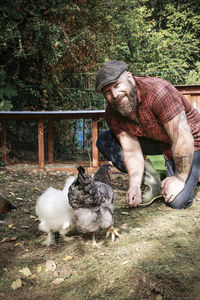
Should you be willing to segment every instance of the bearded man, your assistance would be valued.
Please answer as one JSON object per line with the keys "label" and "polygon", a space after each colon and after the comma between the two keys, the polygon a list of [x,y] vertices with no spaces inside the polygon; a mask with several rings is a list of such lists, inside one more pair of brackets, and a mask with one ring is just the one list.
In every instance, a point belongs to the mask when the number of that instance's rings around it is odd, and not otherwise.
{"label": "bearded man", "polygon": [[[97,142],[97,146],[100,152],[117,168],[123,172],[127,172],[129,177],[129,187],[126,197],[126,202],[130,207],[134,207],[149,204],[158,197],[152,194],[149,200],[145,200],[142,196],[141,186],[145,173],[150,173],[151,177],[149,185],[151,190],[157,186],[159,190],[156,195],[162,194],[165,203],[173,208],[181,209],[189,207],[193,201],[194,193],[200,174],[200,116],[198,112],[178,90],[170,83],[160,78],[144,76],[133,76],[131,72],[127,71],[127,64],[121,61],[109,61],[102,65],[96,75],[96,91],[102,92],[108,104],[105,115],[107,123],[110,129],[102,133],[99,137]],[[162,182],[161,188],[156,172],[151,168],[145,167],[144,155],[159,155],[163,153],[166,164],[166,177]]]}

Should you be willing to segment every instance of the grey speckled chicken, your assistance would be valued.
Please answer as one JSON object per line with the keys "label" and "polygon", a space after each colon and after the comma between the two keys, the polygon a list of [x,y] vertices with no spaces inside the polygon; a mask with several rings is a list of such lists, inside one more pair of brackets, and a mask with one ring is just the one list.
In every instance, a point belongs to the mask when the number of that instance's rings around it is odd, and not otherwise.
{"label": "grey speckled chicken", "polygon": [[93,246],[97,246],[95,239],[95,232],[101,229],[108,229],[107,236],[111,233],[113,242],[116,236],[120,236],[112,226],[114,221],[113,217],[114,199],[114,193],[113,189],[111,185],[110,175],[112,166],[109,164],[104,164],[98,169],[93,178],[91,178],[86,174],[85,169],[81,166],[77,168],[79,174],[69,188],[68,194],[69,202],[71,206],[74,210],[74,215],[72,219],[72,227],[77,229],[77,231],[85,233],[89,232],[93,233]]}

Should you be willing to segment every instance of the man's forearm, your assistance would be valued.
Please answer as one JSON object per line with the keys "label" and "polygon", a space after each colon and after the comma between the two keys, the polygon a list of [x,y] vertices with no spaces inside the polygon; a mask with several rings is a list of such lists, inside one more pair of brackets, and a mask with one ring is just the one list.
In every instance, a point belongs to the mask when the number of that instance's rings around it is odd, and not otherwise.
{"label": "man's forearm", "polygon": [[173,156],[175,164],[175,175],[177,178],[178,179],[184,182],[186,181],[190,171],[192,163],[193,157],[193,151],[192,153],[184,155],[181,155],[176,153],[175,152]]}
{"label": "man's forearm", "polygon": [[121,132],[117,137],[121,145],[123,152],[124,156],[124,160],[129,177],[129,186],[136,185],[140,186],[141,185],[144,169],[144,159],[142,151],[138,140],[137,137],[132,137],[126,132]]}
{"label": "man's forearm", "polygon": [[136,185],[140,186],[141,184],[144,171],[144,160],[142,156],[142,159],[138,159],[129,157],[124,157],[126,167],[128,172],[129,178],[129,186]]}
{"label": "man's forearm", "polygon": [[172,142],[172,151],[173,157],[175,164],[175,175],[177,179],[184,182],[186,181],[190,171],[192,163],[194,151],[194,141],[189,125],[188,125],[186,117],[185,112],[181,112],[180,114],[176,116],[176,117],[166,124],[164,125],[167,132]]}

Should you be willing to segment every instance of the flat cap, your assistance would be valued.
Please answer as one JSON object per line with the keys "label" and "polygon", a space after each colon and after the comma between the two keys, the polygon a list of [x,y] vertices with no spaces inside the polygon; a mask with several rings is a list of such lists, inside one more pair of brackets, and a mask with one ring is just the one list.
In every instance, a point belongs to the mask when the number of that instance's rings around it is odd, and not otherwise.
{"label": "flat cap", "polygon": [[101,92],[103,87],[107,85],[108,84],[115,82],[120,76],[127,68],[127,64],[125,63],[126,62],[113,60],[105,63],[102,65],[97,73],[96,78],[96,90],[99,92]]}

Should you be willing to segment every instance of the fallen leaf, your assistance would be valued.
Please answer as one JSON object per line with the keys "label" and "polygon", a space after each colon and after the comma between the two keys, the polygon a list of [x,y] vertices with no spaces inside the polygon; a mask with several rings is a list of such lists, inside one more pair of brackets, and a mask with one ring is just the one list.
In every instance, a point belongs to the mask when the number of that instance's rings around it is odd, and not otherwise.
{"label": "fallen leaf", "polygon": [[6,242],[14,241],[18,238],[16,237],[6,237],[2,239],[1,242],[1,243]]}
{"label": "fallen leaf", "polygon": [[137,226],[134,230],[138,232],[142,231],[140,230],[142,229],[138,227]]}
{"label": "fallen leaf", "polygon": [[23,198],[17,197],[15,198],[18,200],[23,200]]}
{"label": "fallen leaf", "polygon": [[119,227],[122,229],[127,229],[127,223],[123,224]]}
{"label": "fallen leaf", "polygon": [[12,228],[13,226],[13,224],[9,224],[8,227],[8,228]]}
{"label": "fallen leaf", "polygon": [[56,269],[56,265],[54,261],[52,260],[47,260],[46,265],[46,270],[49,271],[53,271],[53,273]]}
{"label": "fallen leaf", "polygon": [[129,213],[127,212],[121,212],[121,214],[125,215],[129,215]]}
{"label": "fallen leaf", "polygon": [[41,265],[37,265],[36,270],[37,273],[39,274],[42,270],[42,269]]}
{"label": "fallen leaf", "polygon": [[32,274],[29,268],[27,267],[26,267],[21,270],[18,271],[23,274],[23,275],[27,277],[31,275],[32,275]]}
{"label": "fallen leaf", "polygon": [[22,282],[20,278],[16,279],[18,280],[12,282],[11,287],[14,291],[15,290],[21,287],[22,286]]}
{"label": "fallen leaf", "polygon": [[35,219],[36,217],[37,216],[30,215],[31,220],[32,219]]}
{"label": "fallen leaf", "polygon": [[10,193],[13,197],[14,196],[16,195],[12,192],[9,192],[9,195]]}
{"label": "fallen leaf", "polygon": [[160,295],[161,294],[157,295],[155,299],[158,300],[162,300],[162,296]]}
{"label": "fallen leaf", "polygon": [[62,260],[67,261],[69,261],[73,259],[75,257],[71,256],[67,256]]}
{"label": "fallen leaf", "polygon": [[19,243],[15,243],[14,247],[17,247],[21,245],[21,243],[17,242]]}
{"label": "fallen leaf", "polygon": [[66,279],[64,278],[57,278],[53,281],[51,282],[56,285],[61,283]]}
{"label": "fallen leaf", "polygon": [[136,291],[133,289],[132,289],[128,292],[131,294],[135,294]]}
{"label": "fallen leaf", "polygon": [[36,274],[31,274],[33,275],[27,276],[29,277],[27,278],[31,280],[36,278]]}

